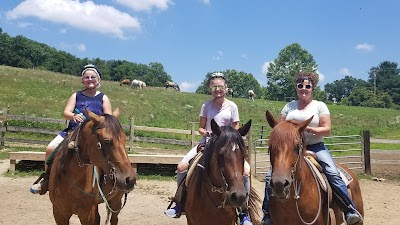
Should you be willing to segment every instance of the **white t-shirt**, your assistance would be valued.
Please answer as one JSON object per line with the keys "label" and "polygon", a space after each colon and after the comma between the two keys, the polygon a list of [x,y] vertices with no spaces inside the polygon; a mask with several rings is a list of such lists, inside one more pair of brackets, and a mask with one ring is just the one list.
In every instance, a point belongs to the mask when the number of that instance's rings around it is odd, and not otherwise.
{"label": "white t-shirt", "polygon": [[[319,121],[320,115],[325,115],[330,114],[329,110],[325,103],[317,100],[312,100],[306,108],[302,110],[298,110],[298,101],[293,101],[285,105],[281,112],[281,114],[286,116],[286,120],[293,120],[304,121],[308,119],[312,116],[314,116],[312,120],[308,126],[313,127],[319,127]],[[324,141],[324,136],[320,135],[316,135],[311,133],[305,132],[305,144],[308,145],[319,143]]]}
{"label": "white t-shirt", "polygon": [[[216,123],[220,126],[231,126],[233,122],[238,122],[240,121],[239,116],[238,109],[237,105],[233,102],[227,99],[225,99],[225,101],[222,107],[218,110],[211,106],[213,105],[214,99],[211,99],[203,104],[201,108],[200,115],[200,117],[202,117],[206,118],[206,128],[205,128],[207,132],[212,133],[211,126],[211,120],[214,119]],[[203,137],[200,142],[201,143],[205,143],[207,137]]]}

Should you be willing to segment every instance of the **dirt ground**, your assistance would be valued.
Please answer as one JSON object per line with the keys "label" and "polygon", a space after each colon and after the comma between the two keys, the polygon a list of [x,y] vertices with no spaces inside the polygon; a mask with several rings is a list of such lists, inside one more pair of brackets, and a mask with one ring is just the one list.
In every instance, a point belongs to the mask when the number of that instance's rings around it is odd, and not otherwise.
{"label": "dirt ground", "polygon": [[[24,225],[29,224],[42,225],[55,224],[52,214],[52,206],[47,193],[43,196],[30,194],[28,190],[30,185],[36,178],[34,177],[13,179],[0,175],[0,220],[0,224],[9,225]],[[175,182],[171,181],[160,181],[138,180],[138,184],[134,191],[129,194],[127,204],[120,214],[119,219],[121,225],[125,224],[168,225],[185,225],[186,221],[184,216],[179,219],[168,218],[163,215],[163,211],[168,205],[168,197],[174,193],[175,189]],[[391,180],[387,179],[383,181],[360,180],[364,202],[365,220],[365,225],[396,225],[400,224],[400,180]],[[375,176],[382,178],[391,178],[400,176],[400,154],[384,153],[372,153],[372,170]],[[253,179],[253,184],[256,188],[263,198],[264,183],[260,182],[256,179]],[[0,161],[0,173],[2,174],[9,168],[9,164],[8,160]],[[103,220],[106,215],[104,203],[99,208]],[[80,224],[76,216],[71,218],[71,224],[76,225]],[[104,220],[100,223],[104,225]]]}

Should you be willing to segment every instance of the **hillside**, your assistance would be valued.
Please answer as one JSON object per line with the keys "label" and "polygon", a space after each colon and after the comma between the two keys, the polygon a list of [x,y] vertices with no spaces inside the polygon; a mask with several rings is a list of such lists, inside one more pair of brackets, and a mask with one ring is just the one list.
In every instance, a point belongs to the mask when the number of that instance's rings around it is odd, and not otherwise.
{"label": "hillside", "polygon": [[[108,95],[114,108],[118,106],[121,110],[120,121],[128,125],[130,116],[134,116],[136,125],[183,129],[187,129],[187,122],[197,122],[200,108],[202,103],[211,97],[210,96],[191,93],[178,92],[172,89],[147,87],[143,90],[133,89],[128,86],[120,86],[118,82],[103,81],[100,90]],[[68,99],[73,92],[82,88],[79,77],[45,71],[29,69],[22,69],[5,66],[0,66],[0,108],[8,106],[11,114],[63,119],[63,110]],[[364,130],[370,130],[373,137],[378,138],[391,138],[400,139],[400,110],[342,106],[336,105],[328,105],[332,115],[332,128],[333,135],[359,134]],[[250,118],[256,126],[267,125],[265,119],[265,111],[269,109],[277,118],[285,102],[279,102],[256,99],[253,103],[247,99],[232,98],[239,107],[241,122],[247,122]]]}

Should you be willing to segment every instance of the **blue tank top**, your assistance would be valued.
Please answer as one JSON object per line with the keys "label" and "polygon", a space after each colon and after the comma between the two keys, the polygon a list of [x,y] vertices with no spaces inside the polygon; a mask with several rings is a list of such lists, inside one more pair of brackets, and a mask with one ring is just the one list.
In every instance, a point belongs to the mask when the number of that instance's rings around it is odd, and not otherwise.
{"label": "blue tank top", "polygon": [[[104,93],[100,93],[96,96],[92,97],[85,96],[82,92],[83,91],[80,91],[76,92],[76,103],[75,108],[76,108],[82,113],[83,113],[86,118],[88,118],[88,116],[86,113],[85,108],[89,109],[89,110],[98,115],[102,115],[104,114],[103,109],[103,99]],[[79,124],[76,123],[72,120],[70,120],[67,128],[60,132],[59,134],[64,138],[67,136],[68,132],[76,128]]]}

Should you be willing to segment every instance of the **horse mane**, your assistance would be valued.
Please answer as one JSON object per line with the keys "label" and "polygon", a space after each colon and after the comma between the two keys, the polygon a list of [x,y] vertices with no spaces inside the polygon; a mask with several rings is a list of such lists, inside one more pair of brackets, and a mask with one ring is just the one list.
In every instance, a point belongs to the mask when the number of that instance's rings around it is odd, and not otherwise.
{"label": "horse mane", "polygon": [[287,121],[282,121],[280,122],[273,128],[269,137],[268,146],[269,144],[269,152],[273,149],[280,149],[287,145],[288,141],[293,141],[301,139],[299,138],[303,139],[303,134],[299,132],[296,126],[296,124],[289,120]]}
{"label": "horse mane", "polygon": [[[202,162],[205,169],[197,169],[196,175],[194,181],[197,185],[195,186],[201,189],[202,185],[202,180],[204,175],[208,176],[211,172],[211,159],[214,154],[220,154],[228,157],[225,159],[229,160],[231,156],[230,152],[232,152],[230,147],[224,148],[222,147],[227,146],[231,146],[234,144],[238,144],[240,153],[244,159],[246,155],[245,148],[245,144],[243,139],[240,135],[235,129],[230,126],[221,126],[221,133],[217,138],[217,135],[212,135],[210,140],[206,143]],[[197,193],[201,193],[198,190]],[[219,160],[217,163],[219,164]],[[223,165],[218,165],[221,166]]]}
{"label": "horse mane", "polygon": [[[57,151],[54,156],[53,161],[57,158],[62,158],[62,160],[58,160],[57,164],[51,166],[55,166],[54,172],[59,175],[64,174],[69,163],[72,157],[75,153],[75,150],[70,150],[68,146],[71,141],[80,141],[78,136],[85,126],[90,120],[86,120],[75,128],[60,144],[57,148]],[[92,133],[96,133],[96,129],[102,127],[106,127],[108,131],[112,134],[114,139],[119,140],[121,139],[123,131],[121,133],[122,127],[116,117],[112,116],[113,115],[104,114],[104,119],[103,123],[98,126],[93,126]],[[61,176],[55,176],[57,180],[54,182],[57,183]]]}

